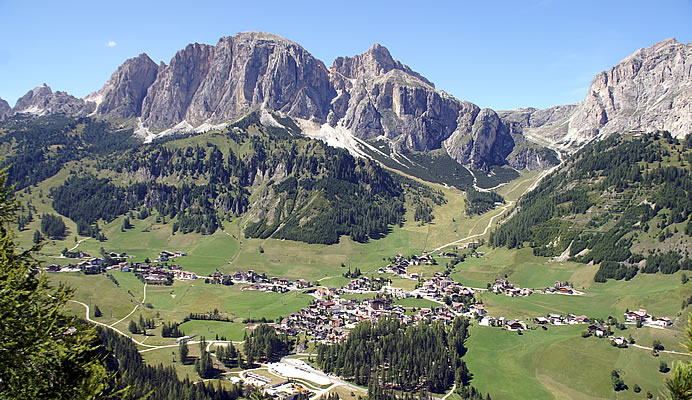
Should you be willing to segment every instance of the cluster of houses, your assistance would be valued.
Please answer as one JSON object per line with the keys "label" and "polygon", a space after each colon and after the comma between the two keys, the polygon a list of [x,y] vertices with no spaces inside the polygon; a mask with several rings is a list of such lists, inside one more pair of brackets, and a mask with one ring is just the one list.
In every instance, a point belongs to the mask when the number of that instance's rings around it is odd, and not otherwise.
{"label": "cluster of houses", "polygon": [[120,268],[124,272],[133,272],[138,276],[146,283],[155,285],[160,284],[171,285],[174,279],[183,280],[194,280],[199,278],[194,272],[184,271],[177,263],[167,268],[160,265],[151,265],[143,263],[136,263],[134,264],[129,264]]}
{"label": "cluster of houses", "polygon": [[[400,254],[395,257],[392,263],[387,265],[386,268],[378,270],[379,273],[383,273],[387,272],[395,274],[405,278],[409,278],[407,271],[408,267],[412,265],[416,266],[421,265],[435,265],[435,260],[431,255],[424,251],[420,256],[416,255],[412,255],[409,259]],[[419,277],[415,274],[410,277],[416,279]]]}
{"label": "cluster of houses", "polygon": [[422,308],[415,314],[406,313],[404,306],[393,304],[390,300],[379,298],[362,300],[341,298],[334,294],[329,299],[315,299],[310,305],[299,312],[290,314],[274,325],[277,332],[292,335],[303,333],[311,336],[321,343],[335,343],[346,339],[349,331],[358,323],[362,321],[375,321],[383,316],[391,316],[397,318],[405,325],[411,324],[424,320],[451,323],[457,314],[446,307]]}
{"label": "cluster of houses", "polygon": [[153,261],[156,262],[168,262],[168,261],[173,259],[176,257],[181,257],[186,255],[186,253],[181,251],[177,251],[173,252],[165,250],[161,252],[160,252],[158,257]]}
{"label": "cluster of houses", "polygon": [[544,293],[549,294],[565,294],[570,295],[577,294],[571,286],[564,282],[560,281],[556,281],[553,287],[547,287],[544,291]]}
{"label": "cluster of houses", "polygon": [[378,277],[378,278],[369,279],[369,278],[365,276],[360,277],[352,280],[348,283],[342,288],[342,292],[349,293],[359,293],[379,291],[382,289],[384,283],[384,279]]}
{"label": "cluster of houses", "polygon": [[666,327],[672,325],[670,318],[664,317],[660,317],[656,318],[648,314],[647,310],[643,309],[628,311],[624,313],[625,321],[631,323],[637,323],[639,322],[645,325],[661,327]]}
{"label": "cluster of houses", "polygon": [[513,297],[524,296],[529,296],[533,293],[532,289],[515,287],[516,286],[505,279],[497,279],[492,286],[492,291],[495,293],[503,293],[507,296]]}
{"label": "cluster of houses", "polygon": [[86,274],[97,274],[105,272],[109,270],[119,270],[123,272],[131,272],[137,275],[145,282],[151,284],[171,284],[174,279],[183,280],[193,280],[199,277],[193,272],[182,270],[181,266],[176,264],[166,267],[159,265],[152,265],[145,263],[121,261],[107,267],[104,259],[96,257],[86,260],[75,265],[69,265],[62,267],[56,264],[52,264],[45,269],[49,272],[75,272],[80,271]]}
{"label": "cluster of houses", "polygon": [[588,317],[584,315],[580,315],[568,314],[565,316],[558,314],[551,313],[546,315],[545,317],[538,317],[534,319],[535,323],[539,325],[567,325],[584,324],[590,321]]}
{"label": "cluster of houses", "polygon": [[231,274],[224,274],[217,270],[204,280],[206,283],[215,284],[223,284],[227,285],[234,284],[249,284],[248,290],[260,290],[262,291],[284,293],[291,291],[309,288],[313,285],[305,279],[299,279],[294,281],[284,278],[273,277],[269,278],[264,274],[258,274],[253,270],[243,271],[239,270]]}
{"label": "cluster of houses", "polygon": [[[416,292],[425,298],[438,302],[442,301],[446,296],[452,299],[456,299],[460,297],[473,297],[474,293],[473,289],[464,286],[455,281],[451,278],[443,275],[439,273],[435,273],[432,278],[424,281],[421,286]],[[461,305],[458,307],[452,307],[457,311],[461,312]]]}
{"label": "cluster of houses", "polygon": [[500,327],[507,330],[512,331],[522,331],[527,329],[526,323],[522,321],[514,319],[509,320],[504,317],[493,317],[485,315],[480,319],[479,325],[483,326]]}

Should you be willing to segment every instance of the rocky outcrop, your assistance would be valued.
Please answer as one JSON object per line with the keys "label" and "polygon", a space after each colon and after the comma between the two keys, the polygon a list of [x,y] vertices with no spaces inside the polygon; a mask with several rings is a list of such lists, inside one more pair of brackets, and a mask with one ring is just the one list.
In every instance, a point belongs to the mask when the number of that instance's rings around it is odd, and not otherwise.
{"label": "rocky outcrop", "polygon": [[142,117],[146,125],[161,128],[166,128],[184,120],[195,126],[205,122],[222,122],[236,118],[257,107],[264,107],[290,116],[325,122],[331,100],[336,94],[329,82],[327,70],[323,63],[313,57],[299,45],[278,36],[256,32],[248,32],[220,39],[216,46],[193,44],[178,52],[168,66],[162,65],[155,82],[149,89],[142,106]]}
{"label": "rocky outcrop", "polygon": [[588,138],[632,130],[667,130],[676,136],[683,136],[692,132],[692,44],[685,45],[674,39],[669,39],[645,49],[641,49],[623,60],[616,66],[597,75],[592,82],[585,100],[581,102],[571,119],[568,136],[576,138]]}
{"label": "rocky outcrop", "polygon": [[187,46],[175,55],[168,66],[162,64],[159,69],[156,80],[150,87],[142,105],[142,119],[147,126],[159,128],[169,128],[184,120],[191,102],[202,82],[206,77],[213,60],[214,50],[213,46],[194,43]]}
{"label": "rocky outcrop", "polygon": [[364,53],[353,57],[339,57],[330,70],[332,83],[339,96],[334,100],[328,120],[331,125],[341,125],[347,128],[356,136],[365,139],[384,137],[400,150],[428,151],[441,148],[444,142],[448,153],[458,161],[474,168],[486,168],[492,165],[505,165],[504,157],[512,150],[512,139],[507,129],[492,110],[482,112],[475,104],[458,100],[442,91],[437,91],[432,83],[398,61],[393,59],[387,49],[377,44]]}
{"label": "rocky outcrop", "polygon": [[667,130],[677,137],[682,137],[692,132],[692,43],[684,44],[674,39],[667,39],[648,48],[641,49],[624,59],[618,65],[600,73],[593,79],[585,99],[577,104],[553,107],[544,110],[522,109],[501,112],[502,118],[508,121],[519,122],[525,135],[535,141],[572,152],[588,141],[605,137],[611,134],[638,131]]}
{"label": "rocky outcrop", "polygon": [[84,100],[97,103],[97,113],[118,118],[129,118],[141,116],[141,108],[148,89],[153,84],[158,72],[158,65],[147,55],[143,53],[136,57],[125,61],[112,75],[102,89],[87,96]]}
{"label": "rocky outcrop", "polygon": [[10,107],[8,102],[0,98],[0,120],[2,120],[7,116],[9,115],[11,111],[11,107]]}
{"label": "rocky outcrop", "polygon": [[514,147],[514,140],[507,125],[501,120],[496,112],[487,108],[479,111],[477,116],[471,120],[471,125],[461,125],[445,143],[445,147],[448,153],[457,161],[472,168],[487,170],[494,165],[504,165],[506,157],[510,154]]}
{"label": "rocky outcrop", "polygon": [[95,110],[95,103],[82,100],[61,91],[53,92],[51,88],[45,84],[35,88],[17,100],[15,106],[12,110],[11,114],[26,113],[38,115],[53,114],[65,114],[73,116],[86,116]]}

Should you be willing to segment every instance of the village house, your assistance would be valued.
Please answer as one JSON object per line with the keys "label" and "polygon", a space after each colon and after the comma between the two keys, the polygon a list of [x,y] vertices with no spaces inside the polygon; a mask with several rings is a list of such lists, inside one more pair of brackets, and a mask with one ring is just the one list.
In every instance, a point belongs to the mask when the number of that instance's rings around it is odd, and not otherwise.
{"label": "village house", "polygon": [[628,344],[628,340],[624,337],[620,336],[613,338],[613,342],[617,345],[620,346]]}
{"label": "village house", "polygon": [[591,324],[586,328],[597,337],[603,337],[607,335],[608,331],[608,329],[599,324]]}
{"label": "village house", "polygon": [[627,322],[634,323],[639,322],[646,323],[651,322],[652,318],[645,309],[640,309],[638,310],[628,311],[623,314]]}
{"label": "village house", "polygon": [[526,325],[521,321],[516,320],[512,320],[508,322],[507,322],[505,326],[506,326],[508,330],[513,331],[525,330],[526,329]]}

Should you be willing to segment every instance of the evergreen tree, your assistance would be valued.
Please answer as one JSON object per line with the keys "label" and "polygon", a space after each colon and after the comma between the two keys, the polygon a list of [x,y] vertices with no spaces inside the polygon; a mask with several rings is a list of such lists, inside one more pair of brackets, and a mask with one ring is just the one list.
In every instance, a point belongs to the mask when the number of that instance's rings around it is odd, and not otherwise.
{"label": "evergreen tree", "polygon": [[103,355],[96,350],[100,342],[95,330],[91,327],[66,314],[65,305],[72,298],[73,291],[61,285],[56,288],[50,286],[45,275],[39,272],[40,263],[33,257],[41,247],[40,236],[37,245],[28,250],[17,251],[14,233],[9,228],[16,220],[17,204],[6,187],[7,177],[3,170],[0,174],[0,294],[0,377],[0,398],[25,399],[84,399],[102,396],[107,390],[111,377],[106,368]]}

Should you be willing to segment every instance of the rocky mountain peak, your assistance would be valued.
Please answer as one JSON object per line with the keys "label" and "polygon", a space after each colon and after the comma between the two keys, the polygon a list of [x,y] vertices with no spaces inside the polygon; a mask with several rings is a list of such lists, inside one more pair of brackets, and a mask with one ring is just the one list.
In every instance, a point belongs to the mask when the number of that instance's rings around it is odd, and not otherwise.
{"label": "rocky mountain peak", "polygon": [[692,132],[692,44],[683,44],[672,37],[646,48],[639,49],[613,67],[596,75],[591,83],[585,99],[576,104],[551,107],[544,110],[521,109],[502,112],[502,119],[518,123],[517,128],[534,141],[573,152],[586,142],[613,134],[637,131],[667,130],[677,137],[682,137]]}
{"label": "rocky mountain peak", "polygon": [[175,55],[168,66],[160,68],[155,81],[149,89],[142,106],[142,118],[147,125],[159,128],[167,128],[184,121],[196,126],[204,122],[221,122],[237,118],[255,107],[263,107],[295,117],[325,121],[330,101],[336,95],[329,82],[327,69],[322,62],[316,59],[300,46],[293,42],[275,35],[259,32],[244,32],[234,36],[221,38],[216,46],[196,44],[188,46]]}
{"label": "rocky mountain peak", "polygon": [[10,113],[11,109],[11,108],[8,102],[1,98],[0,99],[0,120],[3,120]]}
{"label": "rocky mountain peak", "polygon": [[147,54],[143,53],[137,57],[126,60],[112,75],[103,87],[97,92],[91,94],[84,99],[88,102],[94,102],[97,106],[97,113],[112,116],[118,118],[128,118],[141,116],[142,103],[148,89],[154,81],[158,73],[159,67]]}
{"label": "rocky mountain peak", "polygon": [[59,113],[77,116],[84,116],[94,111],[95,105],[92,103],[87,104],[82,100],[61,91],[54,92],[46,83],[33,89],[17,100],[15,106],[12,110],[11,114],[26,113],[41,115],[48,114],[55,114]]}
{"label": "rocky mountain peak", "polygon": [[362,54],[351,57],[338,57],[334,62],[331,70],[340,74],[349,79],[364,78],[370,78],[388,73],[393,70],[398,70],[415,77],[419,80],[433,88],[434,84],[410,68],[399,61],[394,59],[387,48],[379,44],[374,44],[369,50]]}

